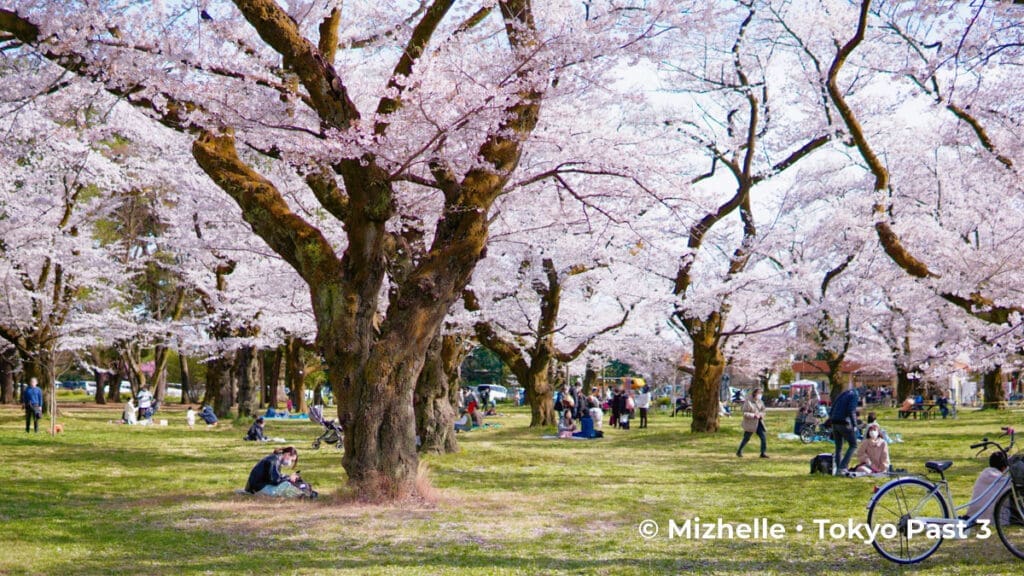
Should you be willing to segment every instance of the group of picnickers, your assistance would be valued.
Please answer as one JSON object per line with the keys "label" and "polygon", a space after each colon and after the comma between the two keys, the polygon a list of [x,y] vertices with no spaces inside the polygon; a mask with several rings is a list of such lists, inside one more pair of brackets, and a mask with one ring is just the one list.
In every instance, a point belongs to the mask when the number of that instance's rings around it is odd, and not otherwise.
{"label": "group of picnickers", "polygon": [[604,414],[609,413],[608,424],[614,428],[628,430],[634,417],[639,418],[639,428],[648,428],[648,415],[652,400],[650,388],[645,385],[637,394],[623,386],[605,389],[604,394],[597,388],[592,388],[589,394],[584,394],[582,384],[564,386],[555,394],[554,405],[559,417],[558,428],[560,437],[580,437],[591,438],[603,436]]}

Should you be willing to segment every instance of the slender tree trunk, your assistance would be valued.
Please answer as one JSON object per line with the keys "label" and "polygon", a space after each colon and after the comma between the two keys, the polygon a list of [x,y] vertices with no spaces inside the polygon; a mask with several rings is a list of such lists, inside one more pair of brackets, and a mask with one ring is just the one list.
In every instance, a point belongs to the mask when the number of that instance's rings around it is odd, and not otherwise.
{"label": "slender tree trunk", "polygon": [[1004,410],[1007,408],[1004,385],[1004,379],[1001,366],[997,365],[985,373],[983,379],[984,400],[983,409],[990,410]]}
{"label": "slender tree trunk", "polygon": [[234,367],[235,379],[238,384],[238,412],[239,416],[253,417],[257,412],[257,387],[261,382],[258,372],[258,366],[255,360],[256,350],[249,345],[237,350]]}
{"label": "slender tree trunk", "polygon": [[181,404],[193,403],[195,400],[195,394],[192,388],[191,382],[190,371],[187,357],[179,351],[178,359],[181,378],[182,393]]}
{"label": "slender tree trunk", "polygon": [[14,359],[8,353],[4,352],[0,354],[0,404],[10,404],[15,402],[14,377],[14,373],[16,366]]}
{"label": "slender tree trunk", "polygon": [[456,418],[456,411],[452,399],[452,386],[443,356],[446,348],[454,347],[449,341],[450,336],[443,336],[439,333],[433,340],[428,348],[423,366],[418,378],[414,395],[414,405],[416,417],[416,428],[420,441],[420,453],[452,453],[458,451],[454,422]]}
{"label": "slender tree trunk", "polygon": [[263,366],[262,375],[264,386],[267,390],[266,400],[266,404],[276,410],[280,408],[278,400],[282,359],[282,349],[279,347],[272,350],[266,350],[261,353],[261,359]]}
{"label": "slender tree trunk", "polygon": [[305,396],[305,368],[302,359],[302,351],[303,345],[301,341],[295,338],[290,338],[287,345],[287,352],[285,372],[287,385],[289,388],[294,410],[303,413],[307,412],[307,406]]}
{"label": "slender tree trunk", "polygon": [[106,404],[107,400],[105,394],[105,389],[111,379],[111,375],[108,371],[101,369],[96,369],[93,373],[96,384],[96,388],[94,397],[97,404]]}
{"label": "slender tree trunk", "polygon": [[718,341],[713,329],[709,335],[702,330],[698,330],[695,337],[692,332],[694,371],[692,378],[690,391],[693,404],[693,419],[691,425],[691,432],[712,433],[719,431],[720,390],[721,381],[725,366],[724,356],[718,345]]}
{"label": "slender tree trunk", "polygon": [[166,396],[167,380],[166,367],[169,360],[169,355],[170,349],[164,345],[159,345],[155,347],[154,356],[153,391],[155,398],[161,405],[164,403]]}
{"label": "slender tree trunk", "polygon": [[531,369],[529,373],[517,377],[525,389],[526,399],[531,408],[531,427],[556,426],[558,420],[554,408],[554,391],[548,379],[548,369],[537,371]]}

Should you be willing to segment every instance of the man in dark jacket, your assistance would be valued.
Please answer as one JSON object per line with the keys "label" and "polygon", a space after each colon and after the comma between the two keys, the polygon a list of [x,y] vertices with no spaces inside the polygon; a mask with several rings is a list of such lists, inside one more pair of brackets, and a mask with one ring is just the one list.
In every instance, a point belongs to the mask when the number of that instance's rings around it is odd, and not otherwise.
{"label": "man in dark jacket", "polygon": [[41,389],[38,386],[37,378],[31,378],[27,387],[22,394],[22,402],[24,406],[26,418],[26,433],[30,432],[30,425],[34,419],[35,432],[38,433],[38,423],[42,413],[43,397]]}
{"label": "man in dark jacket", "polygon": [[[830,416],[833,428],[833,437],[835,441],[834,464],[834,475],[841,475],[846,472],[850,460],[857,446],[856,435],[856,412],[859,405],[859,395],[849,382],[844,392],[837,397],[833,404]],[[844,440],[848,443],[848,447],[841,461],[840,459]]]}

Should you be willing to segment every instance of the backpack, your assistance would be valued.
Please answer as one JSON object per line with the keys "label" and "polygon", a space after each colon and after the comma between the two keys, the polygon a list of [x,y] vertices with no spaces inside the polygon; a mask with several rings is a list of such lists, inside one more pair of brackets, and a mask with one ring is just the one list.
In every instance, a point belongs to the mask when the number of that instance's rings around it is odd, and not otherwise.
{"label": "backpack", "polygon": [[296,473],[297,479],[291,484],[302,492],[300,498],[314,499],[318,498],[318,492],[312,489],[310,485]]}
{"label": "backpack", "polygon": [[820,473],[818,474],[832,475],[834,455],[831,453],[822,453],[811,459],[810,466],[810,474]]}

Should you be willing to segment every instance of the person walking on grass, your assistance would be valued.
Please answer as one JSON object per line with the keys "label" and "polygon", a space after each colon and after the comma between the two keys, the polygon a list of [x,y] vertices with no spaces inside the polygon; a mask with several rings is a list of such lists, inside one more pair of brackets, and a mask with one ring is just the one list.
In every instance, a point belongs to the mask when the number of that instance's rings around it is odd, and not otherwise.
{"label": "person walking on grass", "polygon": [[639,428],[647,428],[648,420],[648,413],[651,401],[651,395],[649,387],[645,386],[642,390],[641,393],[636,396],[636,406],[639,412],[640,422]]}
{"label": "person walking on grass", "polygon": [[42,414],[43,397],[41,389],[39,388],[37,379],[33,377],[29,381],[28,386],[22,394],[22,401],[25,411],[26,425],[26,433],[30,432],[30,425],[34,420],[34,428],[36,433],[38,433],[38,424]]}
{"label": "person walking on grass", "polygon": [[[847,383],[845,391],[838,396],[833,404],[830,419],[832,423],[835,448],[833,461],[834,465],[833,475],[845,475],[852,456],[857,448],[856,429],[856,412],[859,405],[859,395],[856,389],[852,387],[852,383]],[[840,461],[844,440],[849,446]]]}
{"label": "person walking on grass", "polygon": [[739,447],[736,453],[737,457],[743,457],[742,451],[752,436],[755,434],[760,438],[760,458],[768,458],[766,451],[766,430],[764,422],[764,417],[766,413],[766,408],[762,401],[762,393],[761,389],[755,389],[744,403],[742,409],[743,419],[741,425],[744,432],[743,438]]}

